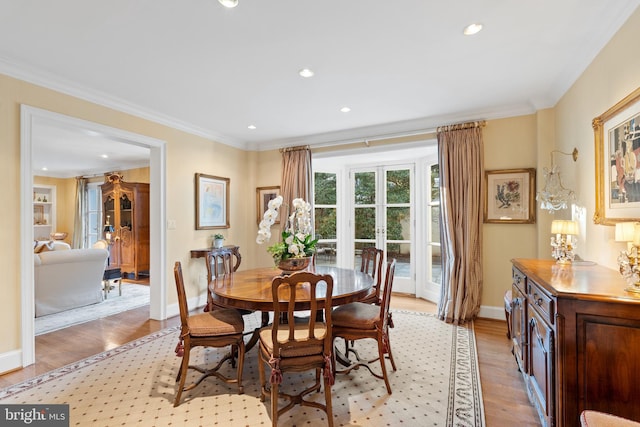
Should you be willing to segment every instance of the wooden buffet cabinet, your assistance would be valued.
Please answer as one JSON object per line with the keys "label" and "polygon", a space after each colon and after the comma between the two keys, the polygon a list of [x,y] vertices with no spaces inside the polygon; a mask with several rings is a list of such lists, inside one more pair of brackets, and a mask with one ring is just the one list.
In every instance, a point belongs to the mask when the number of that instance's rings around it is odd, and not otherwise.
{"label": "wooden buffet cabinet", "polygon": [[107,176],[107,182],[101,186],[103,209],[106,222],[107,216],[114,229],[109,248],[110,252],[109,263],[110,267],[119,267],[124,278],[131,275],[137,280],[141,273],[148,275],[150,266],[150,230],[149,207],[149,183],[130,183],[122,181],[122,177],[117,174]]}
{"label": "wooden buffet cabinet", "polygon": [[513,352],[524,379],[530,399],[538,412],[543,426],[580,426],[579,415],[585,409],[597,410],[640,421],[640,308],[640,294],[623,291],[628,285],[617,271],[596,265],[578,265],[560,266],[552,260],[514,259],[512,263],[512,310],[511,317]]}

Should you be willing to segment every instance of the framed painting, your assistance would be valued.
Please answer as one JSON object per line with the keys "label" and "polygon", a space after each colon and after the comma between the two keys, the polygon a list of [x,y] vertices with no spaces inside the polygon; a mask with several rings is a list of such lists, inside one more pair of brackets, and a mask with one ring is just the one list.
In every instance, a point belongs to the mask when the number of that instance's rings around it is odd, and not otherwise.
{"label": "framed painting", "polygon": [[640,221],[640,87],[601,115],[593,119],[592,123],[594,131],[596,167],[595,175],[596,181],[596,207],[593,220],[595,224],[612,225],[618,222]]}
{"label": "framed painting", "polygon": [[525,169],[485,170],[485,194],[484,223],[535,223],[535,168]]}
{"label": "framed painting", "polygon": [[[256,187],[257,203],[257,223],[259,224],[262,219],[264,214],[267,210],[269,201],[277,197],[280,193],[280,186],[270,186],[266,187]],[[278,216],[274,223],[280,223],[280,216]]]}
{"label": "framed painting", "polygon": [[198,173],[195,173],[195,184],[196,230],[229,228],[229,207],[230,179]]}

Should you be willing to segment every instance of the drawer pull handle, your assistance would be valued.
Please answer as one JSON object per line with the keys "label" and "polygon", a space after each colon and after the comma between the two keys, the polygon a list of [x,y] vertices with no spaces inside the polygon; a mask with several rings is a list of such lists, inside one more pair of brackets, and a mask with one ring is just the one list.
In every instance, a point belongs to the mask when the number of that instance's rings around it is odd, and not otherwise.
{"label": "drawer pull handle", "polygon": [[539,298],[535,301],[536,305],[541,306],[543,301],[542,298]]}

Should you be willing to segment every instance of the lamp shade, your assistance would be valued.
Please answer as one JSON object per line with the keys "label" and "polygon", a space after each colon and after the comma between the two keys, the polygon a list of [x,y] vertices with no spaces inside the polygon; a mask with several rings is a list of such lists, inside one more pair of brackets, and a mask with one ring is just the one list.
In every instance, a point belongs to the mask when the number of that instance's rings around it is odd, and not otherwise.
{"label": "lamp shade", "polygon": [[616,223],[615,230],[615,241],[624,242],[630,242],[634,241],[635,230],[636,222],[620,222]]}
{"label": "lamp shade", "polygon": [[579,230],[577,221],[565,220],[553,220],[551,230],[552,234],[577,235],[579,234],[578,230]]}

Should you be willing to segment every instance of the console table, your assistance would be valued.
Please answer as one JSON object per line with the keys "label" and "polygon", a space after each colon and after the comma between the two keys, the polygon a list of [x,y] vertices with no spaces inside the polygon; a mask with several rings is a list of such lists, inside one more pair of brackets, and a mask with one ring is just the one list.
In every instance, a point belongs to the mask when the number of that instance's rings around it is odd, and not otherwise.
{"label": "console table", "polygon": [[213,247],[201,249],[195,249],[190,251],[191,258],[205,258],[207,255],[207,253],[223,250],[231,251],[235,258],[235,263],[233,267],[233,271],[236,271],[239,267],[241,263],[241,257],[240,250],[239,246],[233,245],[227,245],[229,246],[224,246],[220,248],[213,248]]}
{"label": "console table", "polygon": [[523,375],[529,396],[539,415],[543,426],[580,426],[579,415],[585,409],[597,410],[640,421],[640,405],[637,400],[640,395],[640,295],[624,291],[628,284],[617,271],[596,265],[579,265],[559,266],[553,260],[513,259],[512,264],[512,302],[511,325],[514,356]]}

